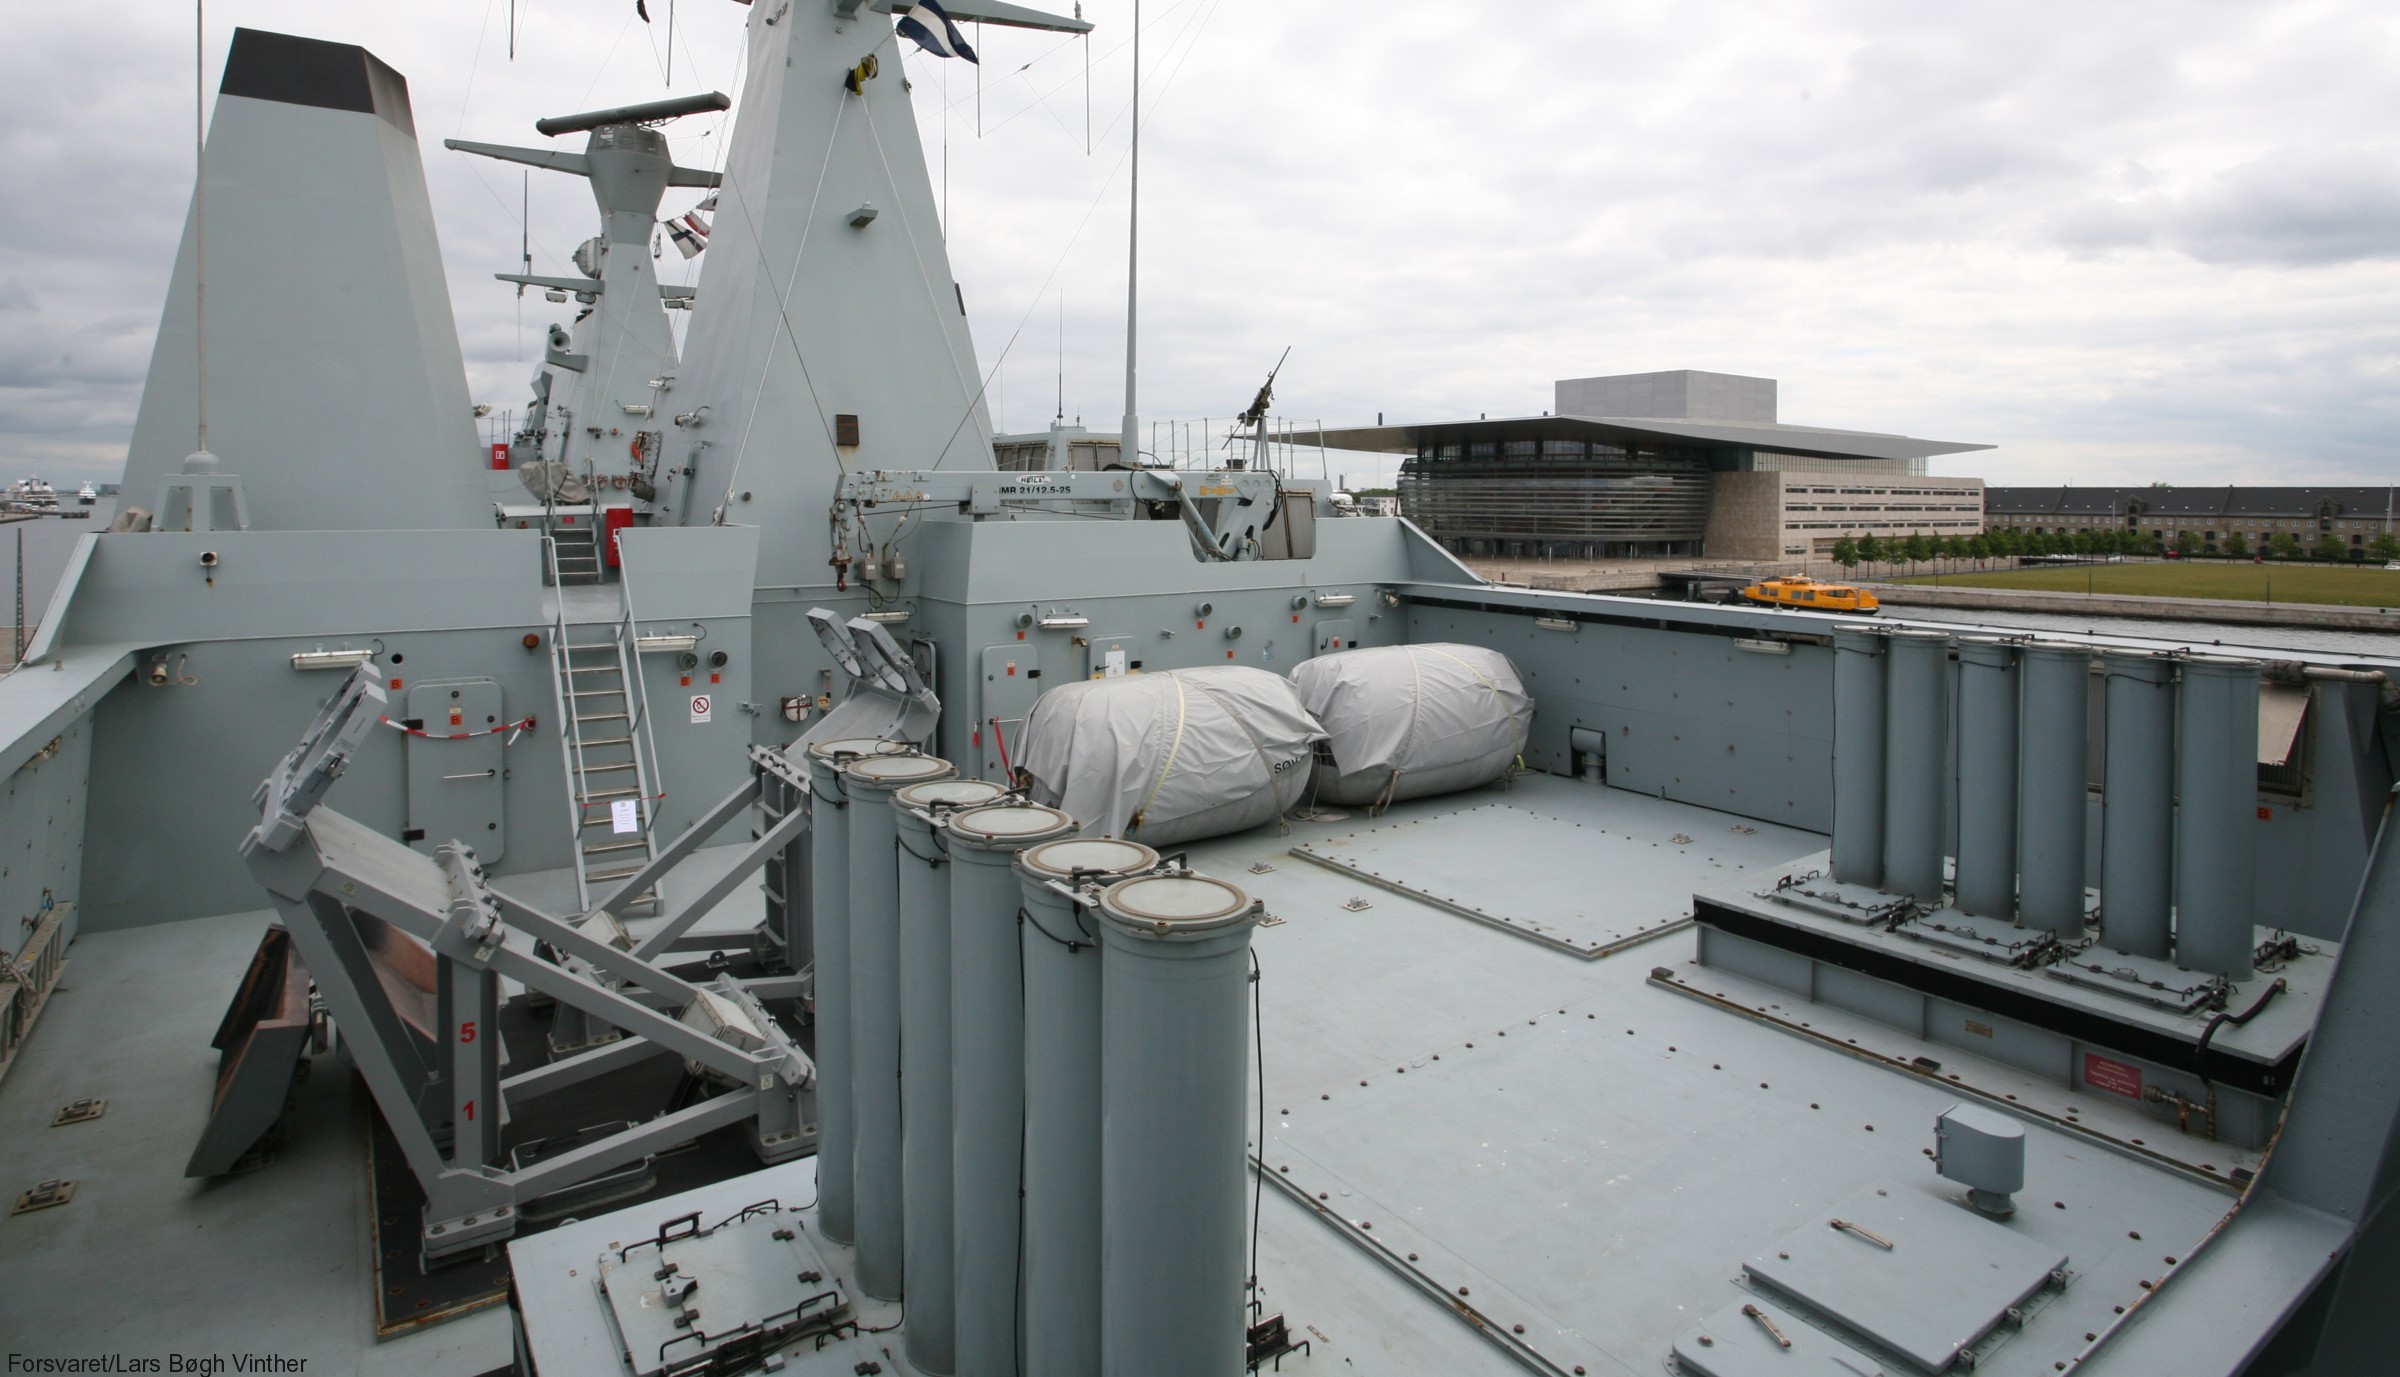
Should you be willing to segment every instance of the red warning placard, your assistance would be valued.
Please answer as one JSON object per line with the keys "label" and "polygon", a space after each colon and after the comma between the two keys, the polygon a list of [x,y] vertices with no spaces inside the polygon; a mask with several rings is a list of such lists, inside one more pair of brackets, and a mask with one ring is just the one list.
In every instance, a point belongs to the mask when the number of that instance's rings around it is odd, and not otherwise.
{"label": "red warning placard", "polygon": [[2139,1100],[2143,1093],[2143,1080],[2141,1067],[2088,1052],[2084,1056],[2084,1081],[2088,1087]]}

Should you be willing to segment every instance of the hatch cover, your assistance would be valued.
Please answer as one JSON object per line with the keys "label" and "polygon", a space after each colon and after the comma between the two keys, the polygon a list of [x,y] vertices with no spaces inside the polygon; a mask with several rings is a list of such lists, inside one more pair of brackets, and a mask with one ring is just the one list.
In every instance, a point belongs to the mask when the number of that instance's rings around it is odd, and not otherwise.
{"label": "hatch cover", "polygon": [[[729,1348],[752,1359],[810,1333],[825,1333],[850,1314],[848,1302],[796,1215],[769,1204],[753,1206],[732,1220],[709,1230],[699,1230],[697,1214],[667,1224],[656,1238],[601,1254],[597,1282],[629,1370],[638,1377],[687,1370]],[[727,1370],[741,1370],[749,1362],[736,1358]]]}
{"label": "hatch cover", "polygon": [[1591,959],[1689,923],[1691,888],[1753,865],[1789,858],[1758,838],[1729,833],[1703,841],[1655,826],[1623,829],[1550,815],[1509,803],[1490,803],[1423,820],[1406,819],[1295,846],[1292,854],[1505,931]]}
{"label": "hatch cover", "polygon": [[2065,1275],[2066,1255],[2009,1227],[1980,1218],[1955,1204],[1892,1185],[1862,1190],[1745,1263],[1745,1273],[1756,1283],[1935,1373],[1948,1372],[1963,1352],[1977,1345]]}

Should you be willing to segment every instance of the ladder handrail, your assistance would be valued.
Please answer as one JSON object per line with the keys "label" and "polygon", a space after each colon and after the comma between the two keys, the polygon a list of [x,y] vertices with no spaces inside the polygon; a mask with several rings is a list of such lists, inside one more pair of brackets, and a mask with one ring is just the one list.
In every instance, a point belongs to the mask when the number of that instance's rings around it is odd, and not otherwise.
{"label": "ladder handrail", "polygon": [[551,652],[554,706],[561,724],[560,734],[570,825],[569,843],[574,862],[579,907],[589,909],[589,897],[582,843],[585,816],[583,754],[579,719],[572,707],[571,653],[563,585],[560,580],[555,536],[546,530],[542,537],[543,552],[556,602],[551,632]]}
{"label": "ladder handrail", "polygon": [[[627,731],[634,767],[641,838],[647,859],[655,861],[659,852],[656,837],[656,803],[664,794],[655,790],[651,772],[657,756],[639,647],[639,632],[629,579],[620,553],[618,587],[621,613],[614,634],[619,663],[620,684],[627,707]],[[653,886],[658,911],[666,911],[663,893]],[[595,537],[605,541],[605,532]]]}

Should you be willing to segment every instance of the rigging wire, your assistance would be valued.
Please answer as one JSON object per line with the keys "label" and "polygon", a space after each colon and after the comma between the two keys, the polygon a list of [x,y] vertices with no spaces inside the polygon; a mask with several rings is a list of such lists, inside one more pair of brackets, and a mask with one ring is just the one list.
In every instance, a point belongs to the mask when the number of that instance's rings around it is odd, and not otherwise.
{"label": "rigging wire", "polygon": [[[791,294],[797,283],[802,257],[808,242],[849,97],[848,92],[836,86],[838,100],[835,119],[827,137],[825,151],[789,274],[777,302],[777,313],[786,339],[790,342],[825,436],[841,467],[841,453],[790,319],[788,308]],[[741,437],[729,469],[725,494],[710,524],[722,525],[726,508],[730,506],[765,387],[767,372],[777,354],[771,347],[764,354]],[[764,242],[737,187],[727,186],[750,231],[771,289],[773,285],[772,265],[764,258]]]}
{"label": "rigging wire", "polygon": [[208,445],[205,336],[206,236],[205,99],[205,0],[195,0],[195,81],[194,90],[195,172],[194,215],[195,235],[195,363],[197,438],[196,450],[206,452]]}
{"label": "rigging wire", "polygon": [[[908,198],[902,191],[885,155],[872,113],[872,107],[863,100],[861,104],[870,138],[893,195],[893,200],[904,232],[920,268],[918,275],[953,367],[954,376],[964,389],[968,384],[970,376],[958,356],[953,332],[942,321],[942,307],[932,282],[922,270],[930,260],[918,242],[907,206]],[[943,448],[931,467],[938,470],[949,457],[949,442]],[[950,439],[955,440],[958,431],[954,430]]]}
{"label": "rigging wire", "polygon": [[[983,383],[969,400],[949,437],[943,443],[942,451],[945,455],[999,375],[1001,369],[1040,302],[1048,297],[1050,289],[1101,202],[1130,158],[1130,148],[1120,158],[1103,181],[1011,333],[984,376]],[[1193,36],[1160,84],[1159,94],[1150,102],[1150,112],[1154,116],[1196,44],[1199,31],[1203,30],[1223,0],[1219,0],[1188,27]]]}

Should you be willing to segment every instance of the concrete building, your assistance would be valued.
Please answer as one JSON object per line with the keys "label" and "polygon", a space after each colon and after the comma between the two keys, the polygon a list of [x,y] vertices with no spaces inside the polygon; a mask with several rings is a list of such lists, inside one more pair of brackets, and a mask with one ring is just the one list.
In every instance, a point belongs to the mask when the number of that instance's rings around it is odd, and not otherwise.
{"label": "concrete building", "polygon": [[2379,535],[2400,534],[2400,491],[2392,487],[2225,487],[2195,488],[2153,487],[1996,487],[1985,490],[1985,526],[2039,534],[2122,529],[2150,535],[2170,546],[2189,531],[2205,552],[2219,552],[2236,532],[2251,551],[2260,551],[2279,535],[2290,534],[2303,550],[2312,550],[2328,535],[2363,559]]}
{"label": "concrete building", "polygon": [[1781,423],[1774,379],[1680,370],[1561,380],[1554,384],[1555,415],[1306,431],[1291,437],[1295,444],[1405,454],[1399,487],[1402,513],[1459,555],[1510,558],[1710,557],[1758,560],[1822,558],[1842,536],[1972,535],[1983,529],[1982,481],[1927,475],[1927,459],[1991,446]]}

